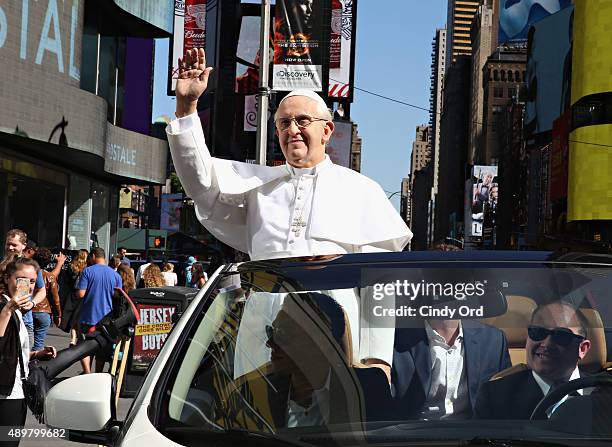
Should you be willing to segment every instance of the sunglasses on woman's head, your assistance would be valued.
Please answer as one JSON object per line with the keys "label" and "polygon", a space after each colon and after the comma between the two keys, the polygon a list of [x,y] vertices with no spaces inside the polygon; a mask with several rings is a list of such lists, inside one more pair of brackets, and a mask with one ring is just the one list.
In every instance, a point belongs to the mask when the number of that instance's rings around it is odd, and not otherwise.
{"label": "sunglasses on woman's head", "polygon": [[548,329],[543,327],[531,325],[528,329],[528,335],[531,340],[536,341],[542,341],[550,335],[553,342],[561,346],[567,346],[574,341],[581,341],[585,339],[585,337],[571,332],[571,330],[563,328]]}

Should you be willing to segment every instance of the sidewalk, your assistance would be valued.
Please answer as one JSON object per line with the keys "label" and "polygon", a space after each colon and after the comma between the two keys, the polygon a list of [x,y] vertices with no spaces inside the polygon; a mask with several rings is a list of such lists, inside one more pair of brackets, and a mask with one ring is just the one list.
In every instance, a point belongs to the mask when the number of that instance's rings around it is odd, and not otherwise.
{"label": "sidewalk", "polygon": [[[53,440],[47,439],[25,439],[20,442],[20,447],[27,447],[60,446],[88,446],[92,445],[73,442],[66,440]],[[58,351],[67,348],[69,344],[69,334],[65,333],[57,328],[53,327],[49,331],[47,336],[46,345],[52,345],[56,347]],[[117,416],[120,421],[124,419],[133,399],[120,398],[117,410]],[[71,377],[80,374],[82,370],[79,362],[61,373],[59,377]],[[39,423],[31,414],[28,409],[28,416],[26,421],[25,428],[40,428],[45,426]]]}

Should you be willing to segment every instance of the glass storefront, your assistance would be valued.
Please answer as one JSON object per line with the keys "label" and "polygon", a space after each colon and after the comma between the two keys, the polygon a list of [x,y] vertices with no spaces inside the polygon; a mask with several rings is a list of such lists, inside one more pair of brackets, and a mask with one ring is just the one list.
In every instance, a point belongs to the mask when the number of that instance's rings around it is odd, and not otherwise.
{"label": "glass storefront", "polygon": [[61,247],[63,242],[64,207],[66,199],[67,175],[61,172],[27,162],[14,159],[1,155],[0,160],[0,230],[3,236],[9,229],[16,227],[22,229],[27,233],[29,238],[37,242],[39,246],[52,247]]}

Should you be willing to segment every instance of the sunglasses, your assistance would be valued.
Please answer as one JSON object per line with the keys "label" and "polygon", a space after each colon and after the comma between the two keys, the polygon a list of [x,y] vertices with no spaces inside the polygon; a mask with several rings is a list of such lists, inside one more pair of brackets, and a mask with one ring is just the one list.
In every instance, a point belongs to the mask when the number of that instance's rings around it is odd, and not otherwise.
{"label": "sunglasses", "polygon": [[536,341],[544,341],[549,335],[555,344],[562,346],[567,346],[576,341],[583,341],[586,337],[576,334],[575,334],[568,329],[559,328],[553,329],[549,329],[537,326],[528,326],[528,335],[531,340]]}

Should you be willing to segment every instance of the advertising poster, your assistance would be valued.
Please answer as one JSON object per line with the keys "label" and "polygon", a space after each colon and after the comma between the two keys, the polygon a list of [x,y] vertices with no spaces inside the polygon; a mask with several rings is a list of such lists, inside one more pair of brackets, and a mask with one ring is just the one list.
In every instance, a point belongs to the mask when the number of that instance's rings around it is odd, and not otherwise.
{"label": "advertising poster", "polygon": [[528,136],[550,131],[553,125],[553,121],[563,113],[570,105],[572,60],[573,8],[567,8],[533,25],[529,35],[527,70],[527,100],[525,106],[525,130]]}
{"label": "advertising poster", "polygon": [[348,168],[350,168],[352,142],[352,122],[334,121],[335,127],[332,137],[326,149],[326,152],[333,163]]}
{"label": "advertising poster", "polygon": [[498,39],[499,44],[514,45],[524,45],[527,41],[529,29],[533,24],[571,5],[573,0],[500,0],[499,24]]}
{"label": "advertising poster", "polygon": [[612,220],[612,203],[610,191],[612,191],[612,153],[609,146],[612,145],[612,119],[608,102],[606,107],[607,98],[612,89],[612,52],[608,50],[612,25],[611,2],[607,0],[587,0],[575,2],[573,43],[574,47],[572,66],[571,101],[575,119],[580,116],[581,126],[571,130],[569,138],[568,183],[568,200],[567,217],[568,221],[581,220]]}
{"label": "advertising poster", "polygon": [[473,183],[472,193],[471,218],[471,236],[483,236],[483,228],[485,225],[489,228],[494,225],[499,194],[499,190],[497,180],[498,166],[483,166],[477,165],[473,167],[472,181]]}
{"label": "advertising poster", "polygon": [[325,2],[321,0],[277,0],[274,24],[274,48],[273,89],[279,91],[290,91],[297,88],[303,88],[318,91],[322,91],[322,68],[323,20]]}
{"label": "advertising poster", "polygon": [[340,98],[352,98],[352,87],[350,84],[351,66],[353,57],[352,50],[354,8],[356,3],[354,0],[332,0],[332,11],[330,45],[330,67],[328,96]]}
{"label": "advertising poster", "polygon": [[132,362],[132,369],[137,370],[147,369],[149,365],[155,358],[158,354],[172,328],[171,318],[176,310],[176,305],[172,304],[165,305],[151,304],[137,304],[136,307],[140,317],[140,322],[135,328],[134,344]]}
{"label": "advertising poster", "polygon": [[567,197],[568,175],[569,137],[571,118],[571,112],[568,111],[553,122],[552,137],[552,149],[550,159],[550,200],[555,201]]}
{"label": "advertising poster", "polygon": [[180,226],[183,195],[181,192],[176,194],[162,194],[161,203],[161,216],[160,229],[174,232],[175,231],[179,231]]}
{"label": "advertising poster", "polygon": [[194,48],[205,47],[206,41],[206,31],[205,27],[207,0],[174,0],[174,28],[172,40],[172,49],[169,62],[170,70],[168,95],[173,95],[176,87],[176,78],[178,74],[178,58],[183,56],[186,51]]}

